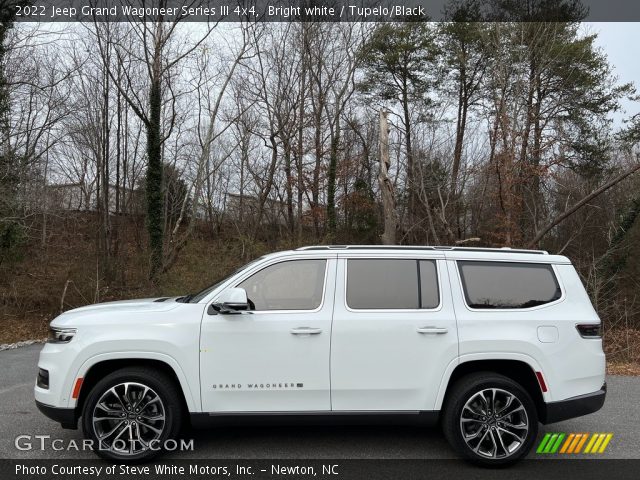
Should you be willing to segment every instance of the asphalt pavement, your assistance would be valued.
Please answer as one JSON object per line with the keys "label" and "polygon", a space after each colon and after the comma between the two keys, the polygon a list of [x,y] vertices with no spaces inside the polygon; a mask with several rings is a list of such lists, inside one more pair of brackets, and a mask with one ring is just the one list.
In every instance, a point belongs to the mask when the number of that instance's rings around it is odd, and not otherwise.
{"label": "asphalt pavement", "polygon": [[[451,459],[457,457],[437,428],[398,426],[313,426],[281,427],[266,426],[262,427],[225,427],[189,432],[187,439],[194,438],[194,451],[170,453],[166,458],[185,459],[193,458],[222,459],[324,459]],[[81,430],[64,430],[56,423],[43,416],[34,405],[33,388],[36,374],[38,354],[43,345],[34,345],[0,352],[0,458],[23,459],[95,459],[92,452],[52,448],[51,439],[63,439],[57,444],[68,445],[73,439],[80,446],[82,439]],[[640,459],[640,377],[608,376],[608,393],[606,403],[599,412],[580,418],[540,427],[540,439],[547,432],[581,433],[610,432],[614,435],[607,449],[599,458]],[[16,447],[16,438],[21,435],[30,435],[33,449],[21,450]],[[36,435],[45,436],[45,448],[41,449]],[[533,450],[529,457],[552,457],[537,455]]]}

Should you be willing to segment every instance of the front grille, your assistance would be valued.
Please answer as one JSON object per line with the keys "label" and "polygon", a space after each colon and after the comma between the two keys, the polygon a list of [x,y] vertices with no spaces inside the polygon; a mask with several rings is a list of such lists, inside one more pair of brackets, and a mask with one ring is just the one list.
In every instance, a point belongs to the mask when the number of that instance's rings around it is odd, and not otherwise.
{"label": "front grille", "polygon": [[48,370],[43,369],[39,368],[38,371],[37,381],[37,385],[39,388],[48,389],[49,387],[49,374]]}

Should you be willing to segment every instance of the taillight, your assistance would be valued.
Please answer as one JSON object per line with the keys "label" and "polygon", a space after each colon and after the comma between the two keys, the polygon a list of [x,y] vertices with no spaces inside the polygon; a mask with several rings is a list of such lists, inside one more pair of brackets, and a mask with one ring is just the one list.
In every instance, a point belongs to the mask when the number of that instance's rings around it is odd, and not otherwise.
{"label": "taillight", "polygon": [[602,338],[602,331],[601,324],[579,324],[575,326],[582,338]]}

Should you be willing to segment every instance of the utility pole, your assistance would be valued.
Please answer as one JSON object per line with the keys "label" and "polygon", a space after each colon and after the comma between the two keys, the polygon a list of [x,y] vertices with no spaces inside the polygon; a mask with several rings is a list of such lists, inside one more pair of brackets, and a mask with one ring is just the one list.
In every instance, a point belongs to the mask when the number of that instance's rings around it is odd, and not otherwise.
{"label": "utility pole", "polygon": [[378,177],[383,206],[384,218],[384,232],[382,236],[382,243],[385,245],[394,245],[396,242],[396,228],[397,224],[395,212],[395,202],[393,184],[389,177],[390,162],[389,147],[389,139],[388,114],[387,110],[381,109],[379,124],[380,130],[379,137],[380,165]]}

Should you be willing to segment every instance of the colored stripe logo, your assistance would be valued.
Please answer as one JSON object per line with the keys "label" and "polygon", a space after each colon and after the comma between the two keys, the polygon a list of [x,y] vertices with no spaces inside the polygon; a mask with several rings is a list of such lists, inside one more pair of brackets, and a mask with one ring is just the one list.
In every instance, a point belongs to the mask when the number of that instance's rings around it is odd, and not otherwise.
{"label": "colored stripe logo", "polygon": [[613,437],[613,433],[572,433],[568,434],[562,433],[546,433],[535,452],[541,454],[603,454]]}

